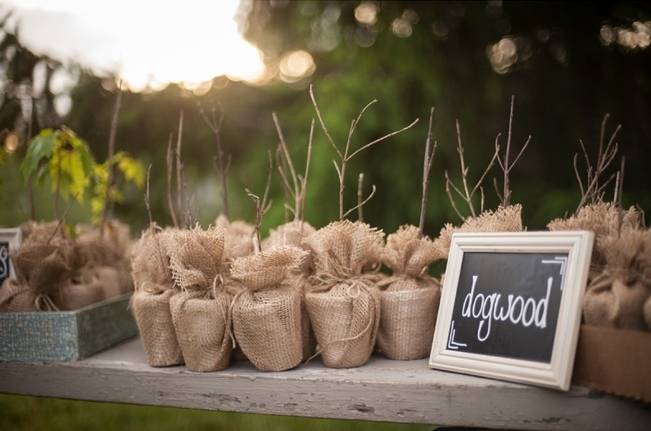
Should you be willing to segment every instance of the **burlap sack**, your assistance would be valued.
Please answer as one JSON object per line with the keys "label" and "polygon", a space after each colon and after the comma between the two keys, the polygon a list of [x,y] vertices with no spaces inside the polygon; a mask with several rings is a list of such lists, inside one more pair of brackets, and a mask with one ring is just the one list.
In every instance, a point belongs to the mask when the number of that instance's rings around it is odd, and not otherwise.
{"label": "burlap sack", "polygon": [[58,222],[54,223],[40,224],[34,223],[30,224],[29,235],[18,249],[10,256],[16,272],[16,280],[6,280],[0,292],[0,311],[31,311],[40,310],[47,311],[56,310],[57,306],[52,302],[52,295],[62,286],[68,283],[71,276],[74,262],[73,244]]}
{"label": "burlap sack", "polygon": [[0,312],[13,312],[38,311],[36,298],[37,296],[26,284],[22,283],[16,279],[5,279],[0,287]]}
{"label": "burlap sack", "polygon": [[222,275],[225,268],[222,262],[224,247],[224,231],[220,228],[210,228],[206,230],[196,227],[191,230],[180,231],[175,234],[177,247],[169,251],[172,274],[177,287],[183,292],[171,298],[170,303],[173,323],[187,369],[194,371],[215,371],[224,369],[229,365],[232,347],[230,314],[229,309],[232,298],[228,292],[226,276]]}
{"label": "burlap sack", "polygon": [[397,232],[388,236],[383,256],[383,262],[393,271],[393,275],[385,281],[386,288],[381,291],[381,316],[377,339],[378,350],[391,359],[402,360],[421,359],[429,355],[431,347],[440,297],[440,287],[437,281],[427,274],[427,266],[436,260],[446,257],[429,238],[420,238],[418,228],[414,226],[401,226]]}
{"label": "burlap sack", "polygon": [[[307,276],[313,273],[314,268],[312,252],[309,246],[303,241],[316,231],[310,224],[304,221],[296,220],[279,226],[275,229],[271,229],[269,236],[262,243],[263,250],[290,245],[303,249],[308,253],[302,263],[300,269],[303,274]],[[313,353],[316,346],[316,340],[311,326],[307,309],[303,299],[301,309],[304,359],[309,358]],[[304,297],[308,283],[307,278],[303,276],[301,284],[300,282],[302,296]]]}
{"label": "burlap sack", "polygon": [[299,274],[299,268],[307,253],[297,247],[286,246],[271,249],[260,253],[239,258],[234,261],[231,272],[232,277],[243,284],[245,288],[236,295],[232,304],[233,331],[237,342],[246,356],[256,368],[265,371],[280,371],[294,368],[303,360],[303,338],[301,322],[301,305],[302,299]]}
{"label": "burlap sack", "polygon": [[646,329],[645,310],[645,303],[651,295],[651,281],[649,277],[651,269],[651,234],[650,230],[625,227],[620,232],[601,237],[596,242],[603,254],[605,265],[597,276],[592,279],[585,294],[583,308],[585,323],[593,325],[629,329]]}
{"label": "burlap sack", "polygon": [[170,238],[174,231],[170,230],[161,231],[152,225],[148,230],[144,232],[132,249],[132,274],[135,288],[135,292],[131,299],[131,307],[137,324],[148,362],[151,366],[169,366],[183,363],[183,359],[174,328],[170,308],[170,298],[178,292],[173,287],[173,282],[168,261],[167,248],[174,246]]}
{"label": "burlap sack", "polygon": [[455,226],[449,223],[442,228],[438,237],[434,242],[437,248],[446,256],[449,254],[452,236],[456,232],[518,232],[523,230],[522,215],[521,217],[522,207],[520,204],[503,207],[499,207],[494,211],[489,210],[485,211],[476,217],[469,217],[459,226]]}
{"label": "burlap sack", "polygon": [[231,261],[239,257],[247,256],[253,252],[253,242],[254,226],[242,221],[235,221],[231,222],[223,215],[219,215],[215,222],[216,226],[224,229],[225,239],[224,250],[224,259]]}
{"label": "burlap sack", "polygon": [[379,274],[365,271],[369,268],[377,266],[381,260],[384,233],[363,223],[344,220],[331,223],[306,239],[314,254],[315,264],[315,273],[310,279],[311,286],[305,296],[306,305],[318,344],[318,350],[326,367],[343,368],[361,366],[367,362],[373,350],[380,320],[380,296],[376,283],[380,278]]}
{"label": "burlap sack", "polygon": [[51,294],[52,301],[59,310],[77,310],[87,306],[101,301],[106,298],[104,294],[103,286],[100,280],[94,279],[87,283],[78,283],[71,280],[58,288]]}
{"label": "burlap sack", "polygon": [[99,285],[102,293],[101,295],[103,299],[112,298],[126,293],[132,291],[131,277],[125,272],[125,268],[119,269],[112,266],[101,265],[99,266],[90,266],[80,269],[78,273],[78,279],[80,284],[95,284]]}

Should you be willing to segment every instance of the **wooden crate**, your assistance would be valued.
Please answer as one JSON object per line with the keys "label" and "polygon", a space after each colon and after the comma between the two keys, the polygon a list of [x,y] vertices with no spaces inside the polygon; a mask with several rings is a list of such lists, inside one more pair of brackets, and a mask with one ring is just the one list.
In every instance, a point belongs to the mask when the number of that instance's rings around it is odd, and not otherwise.
{"label": "wooden crate", "polygon": [[128,306],[130,293],[105,300],[74,311],[46,312],[28,312],[0,313],[0,361],[19,361],[23,362],[46,361],[72,361],[85,358],[114,345],[137,334],[137,327]]}

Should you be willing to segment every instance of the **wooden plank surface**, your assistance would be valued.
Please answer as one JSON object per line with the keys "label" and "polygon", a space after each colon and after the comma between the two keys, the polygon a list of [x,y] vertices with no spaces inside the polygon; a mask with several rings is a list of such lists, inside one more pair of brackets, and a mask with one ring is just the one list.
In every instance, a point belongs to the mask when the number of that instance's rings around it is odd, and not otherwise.
{"label": "wooden plank surface", "polygon": [[151,368],[145,362],[139,339],[134,339],[82,361],[65,363],[0,363],[0,392],[77,399],[255,413],[350,419],[496,428],[568,430],[588,429],[601,430],[651,430],[651,408],[643,404],[592,392],[588,389],[575,387],[568,393],[428,369],[426,360],[401,362],[375,357],[364,367],[340,370],[324,368],[317,360],[291,371],[271,373],[258,372],[248,363],[235,363],[225,371],[209,373],[193,373],[183,367]]}

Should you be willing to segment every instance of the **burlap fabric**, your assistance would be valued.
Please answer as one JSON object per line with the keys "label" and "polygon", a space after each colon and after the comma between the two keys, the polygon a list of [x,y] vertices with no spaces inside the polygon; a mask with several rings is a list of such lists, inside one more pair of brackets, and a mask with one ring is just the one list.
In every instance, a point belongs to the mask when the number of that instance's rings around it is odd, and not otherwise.
{"label": "burlap fabric", "polygon": [[248,223],[241,221],[230,221],[223,215],[219,215],[215,222],[216,226],[224,229],[225,240],[224,251],[224,260],[231,261],[239,257],[246,256],[253,252],[253,242],[254,226]]}
{"label": "burlap fabric", "polygon": [[130,235],[128,226],[116,220],[108,220],[104,225],[104,233],[99,227],[82,225],[78,227],[78,235],[75,242],[75,249],[77,273],[76,278],[85,283],[96,283],[102,286],[103,297],[108,298],[133,291],[133,285],[130,274],[130,268],[128,259],[130,246]]}
{"label": "burlap fabric", "polygon": [[597,244],[602,253],[606,264],[597,271],[597,275],[591,280],[584,297],[583,308],[585,323],[593,325],[627,329],[647,329],[647,322],[645,316],[645,303],[649,300],[651,293],[651,231],[626,227],[618,234],[609,234],[598,239]]}
{"label": "burlap fabric", "polygon": [[[592,264],[596,267],[605,265],[606,261],[605,255],[609,244],[603,242],[603,238],[613,237],[617,237],[620,231],[624,231],[632,229],[638,229],[642,224],[642,214],[634,207],[625,210],[612,203],[601,202],[582,207],[576,214],[567,218],[561,218],[552,220],[547,226],[550,231],[577,230],[586,230],[594,232],[595,236],[595,241],[593,249]],[[598,275],[594,272],[593,276]]]}
{"label": "burlap fabric", "polygon": [[300,269],[306,274],[310,274],[313,270],[313,260],[311,250],[304,240],[316,231],[310,224],[304,221],[296,220],[279,226],[275,229],[271,229],[269,235],[262,243],[263,251],[271,248],[289,245],[298,247],[309,252]]}
{"label": "burlap fabric", "polygon": [[427,266],[436,260],[446,257],[429,238],[420,238],[418,228],[414,226],[401,226],[397,232],[388,236],[383,256],[383,263],[393,271],[393,275],[383,282],[387,287],[381,291],[381,316],[377,339],[378,350],[391,359],[402,360],[420,359],[429,356],[440,298],[440,287],[437,281],[427,274]]}
{"label": "burlap fabric", "polygon": [[[263,241],[262,246],[263,250],[267,250],[276,247],[280,247],[288,245],[298,247],[308,252],[300,268],[301,272],[306,276],[312,274],[314,269],[312,252],[309,246],[303,241],[316,231],[310,224],[304,221],[296,220],[281,225],[275,229],[271,229],[269,236]],[[307,359],[313,354],[316,344],[316,342],[305,303],[304,299],[301,306],[303,343],[304,358]],[[302,277],[301,283],[297,283],[301,288],[301,293],[304,298],[308,282],[306,277]]]}
{"label": "burlap fabric", "polygon": [[172,237],[175,231],[171,230],[161,231],[152,225],[141,237],[132,249],[132,274],[135,288],[135,292],[131,299],[131,307],[137,324],[148,362],[151,366],[169,366],[183,363],[183,359],[174,328],[170,308],[170,298],[178,292],[173,287],[173,282],[170,270],[167,250],[173,246]]}
{"label": "burlap fabric", "polygon": [[380,296],[376,283],[381,277],[377,272],[366,272],[368,268],[377,267],[381,259],[384,234],[364,223],[345,220],[331,223],[306,239],[314,254],[315,273],[310,279],[311,286],[305,296],[308,313],[317,339],[318,350],[326,367],[343,368],[360,366],[367,362],[373,350],[380,320]]}
{"label": "burlap fabric", "polygon": [[260,253],[239,258],[234,261],[231,272],[232,277],[243,284],[245,288],[236,294],[232,304],[233,331],[237,342],[246,356],[256,368],[265,371],[280,371],[290,369],[298,365],[303,360],[303,338],[301,322],[301,305],[302,299],[299,274],[299,268],[307,253],[297,247],[285,246],[270,249]]}
{"label": "burlap fabric", "polygon": [[228,291],[227,285],[229,281],[222,261],[224,249],[224,232],[222,228],[210,228],[206,230],[196,227],[190,230],[178,231],[175,236],[176,247],[169,251],[171,269],[176,286],[183,292],[172,297],[170,303],[173,323],[187,369],[194,371],[215,371],[224,369],[229,365],[232,347],[231,330],[231,321],[229,311],[232,298]]}
{"label": "burlap fabric", "polygon": [[446,256],[448,255],[452,237],[455,232],[518,232],[523,230],[523,226],[521,214],[523,207],[519,204],[503,207],[499,207],[494,211],[489,210],[485,211],[476,217],[468,217],[459,227],[448,223],[442,228],[438,237],[434,242],[439,250]]}
{"label": "burlap fabric", "polygon": [[23,311],[56,310],[57,308],[52,299],[53,294],[69,282],[74,264],[73,244],[71,240],[65,233],[58,222],[42,224],[30,224],[30,233],[19,248],[10,256],[16,272],[16,280],[6,280],[0,288],[0,311]]}

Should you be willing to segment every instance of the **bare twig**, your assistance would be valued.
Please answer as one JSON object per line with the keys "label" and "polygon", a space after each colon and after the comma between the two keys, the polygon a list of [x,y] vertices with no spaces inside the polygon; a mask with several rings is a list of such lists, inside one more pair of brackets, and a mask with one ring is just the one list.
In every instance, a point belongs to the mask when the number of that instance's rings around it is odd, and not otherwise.
{"label": "bare twig", "polygon": [[[27,180],[27,188],[28,200],[30,219],[35,222],[36,219],[36,212],[33,191],[33,176],[34,175],[30,174]],[[33,121],[35,112],[34,105],[34,97],[30,95],[30,114],[27,127],[26,140],[26,145],[31,141],[33,129]]]}
{"label": "bare twig", "polygon": [[216,109],[213,105],[211,109],[211,114],[209,118],[200,105],[199,110],[204,122],[210,129],[214,136],[217,148],[217,154],[215,158],[215,163],[219,172],[221,185],[222,189],[221,193],[223,210],[224,215],[228,218],[229,214],[228,189],[228,173],[231,161],[230,155],[226,158],[221,139],[221,127],[223,122],[224,114],[220,104],[218,104],[220,113],[218,117],[216,114]]}
{"label": "bare twig", "polygon": [[114,106],[110,127],[108,146],[107,165],[107,186],[105,195],[100,228],[101,235],[103,236],[104,232],[104,226],[108,217],[111,187],[113,180],[113,174],[114,170],[113,166],[114,162],[113,160],[115,151],[115,145],[117,129],[122,98],[121,82],[119,80],[118,85],[118,90]]}
{"label": "bare twig", "polygon": [[358,177],[357,198],[358,221],[362,222],[364,221],[363,212],[363,204],[362,206],[363,198],[363,192],[364,174],[360,173]]}
{"label": "bare twig", "polygon": [[519,160],[530,143],[531,135],[528,136],[525,142],[516,156],[511,162],[510,155],[512,135],[512,129],[514,110],[515,96],[511,95],[511,100],[508,127],[507,139],[505,152],[502,157],[499,153],[499,146],[498,144],[501,134],[498,134],[495,141],[495,145],[497,157],[497,161],[503,173],[503,177],[502,192],[500,193],[497,188],[497,179],[494,180],[494,184],[498,198],[502,207],[510,205],[512,193],[510,186],[510,172]]}
{"label": "bare twig", "polygon": [[174,166],[174,158],[172,146],[173,139],[172,134],[170,134],[168,142],[166,160],[167,188],[167,198],[168,210],[173,223],[174,227],[179,228],[178,218],[174,202],[172,187],[172,182]]}
{"label": "bare twig", "polygon": [[273,159],[270,151],[268,151],[268,163],[269,161],[268,173],[264,193],[262,198],[252,193],[249,189],[245,189],[248,196],[254,201],[256,213],[253,237],[254,248],[256,253],[261,253],[261,238],[260,229],[263,216],[267,213],[271,206],[271,202],[268,202],[268,198],[273,170]]}
{"label": "bare twig", "polygon": [[425,145],[425,151],[423,161],[422,195],[421,198],[421,207],[418,232],[419,237],[422,237],[424,233],[424,229],[428,196],[429,184],[429,180],[432,164],[438,143],[433,138],[432,130],[434,114],[434,107],[431,107],[428,125],[428,130]]}
{"label": "bare twig", "polygon": [[152,165],[150,164],[148,167],[146,177],[146,187],[145,191],[144,200],[145,206],[148,214],[149,222],[150,226],[153,225],[153,218],[150,203],[150,177]]}
{"label": "bare twig", "polygon": [[176,163],[177,193],[176,197],[177,203],[177,208],[180,214],[185,214],[184,209],[184,196],[183,189],[184,185],[183,172],[183,165],[181,159],[182,137],[183,131],[184,113],[182,109],[180,112],[176,148],[175,155],[176,159]]}
{"label": "bare twig", "polygon": [[[352,213],[357,210],[359,211],[374,195],[376,192],[376,186],[372,184],[372,189],[370,194],[363,200],[358,202],[358,204],[352,208],[351,208],[344,214],[344,218],[345,218]],[[361,222],[364,219],[360,219]]]}
{"label": "bare twig", "polygon": [[333,159],[333,163],[337,172],[339,183],[339,219],[343,220],[350,211],[344,211],[344,203],[345,179],[348,163],[354,156],[378,143],[383,141],[414,126],[418,122],[418,118],[410,124],[396,131],[389,133],[366,144],[356,150],[351,152],[352,137],[357,126],[367,109],[377,102],[377,100],[373,100],[362,108],[356,118],[352,120],[349,128],[345,145],[343,152],[335,143],[324,122],[313,91],[313,87],[310,85],[310,95],[317,117],[324,132],[330,144],[334,148],[339,159],[339,164]]}
{"label": "bare twig", "polygon": [[463,189],[455,184],[449,177],[447,171],[445,172],[446,188],[446,192],[453,208],[458,216],[463,220],[466,218],[459,210],[453,197],[451,191],[455,191],[467,205],[471,217],[474,217],[478,215],[473,202],[473,198],[478,191],[480,192],[480,212],[483,211],[484,194],[482,184],[488,173],[498,159],[500,147],[497,138],[495,144],[495,151],[487,166],[477,181],[471,188],[468,183],[469,167],[465,164],[464,149],[462,142],[459,121],[456,121],[457,141],[457,152],[459,157],[462,186]]}

